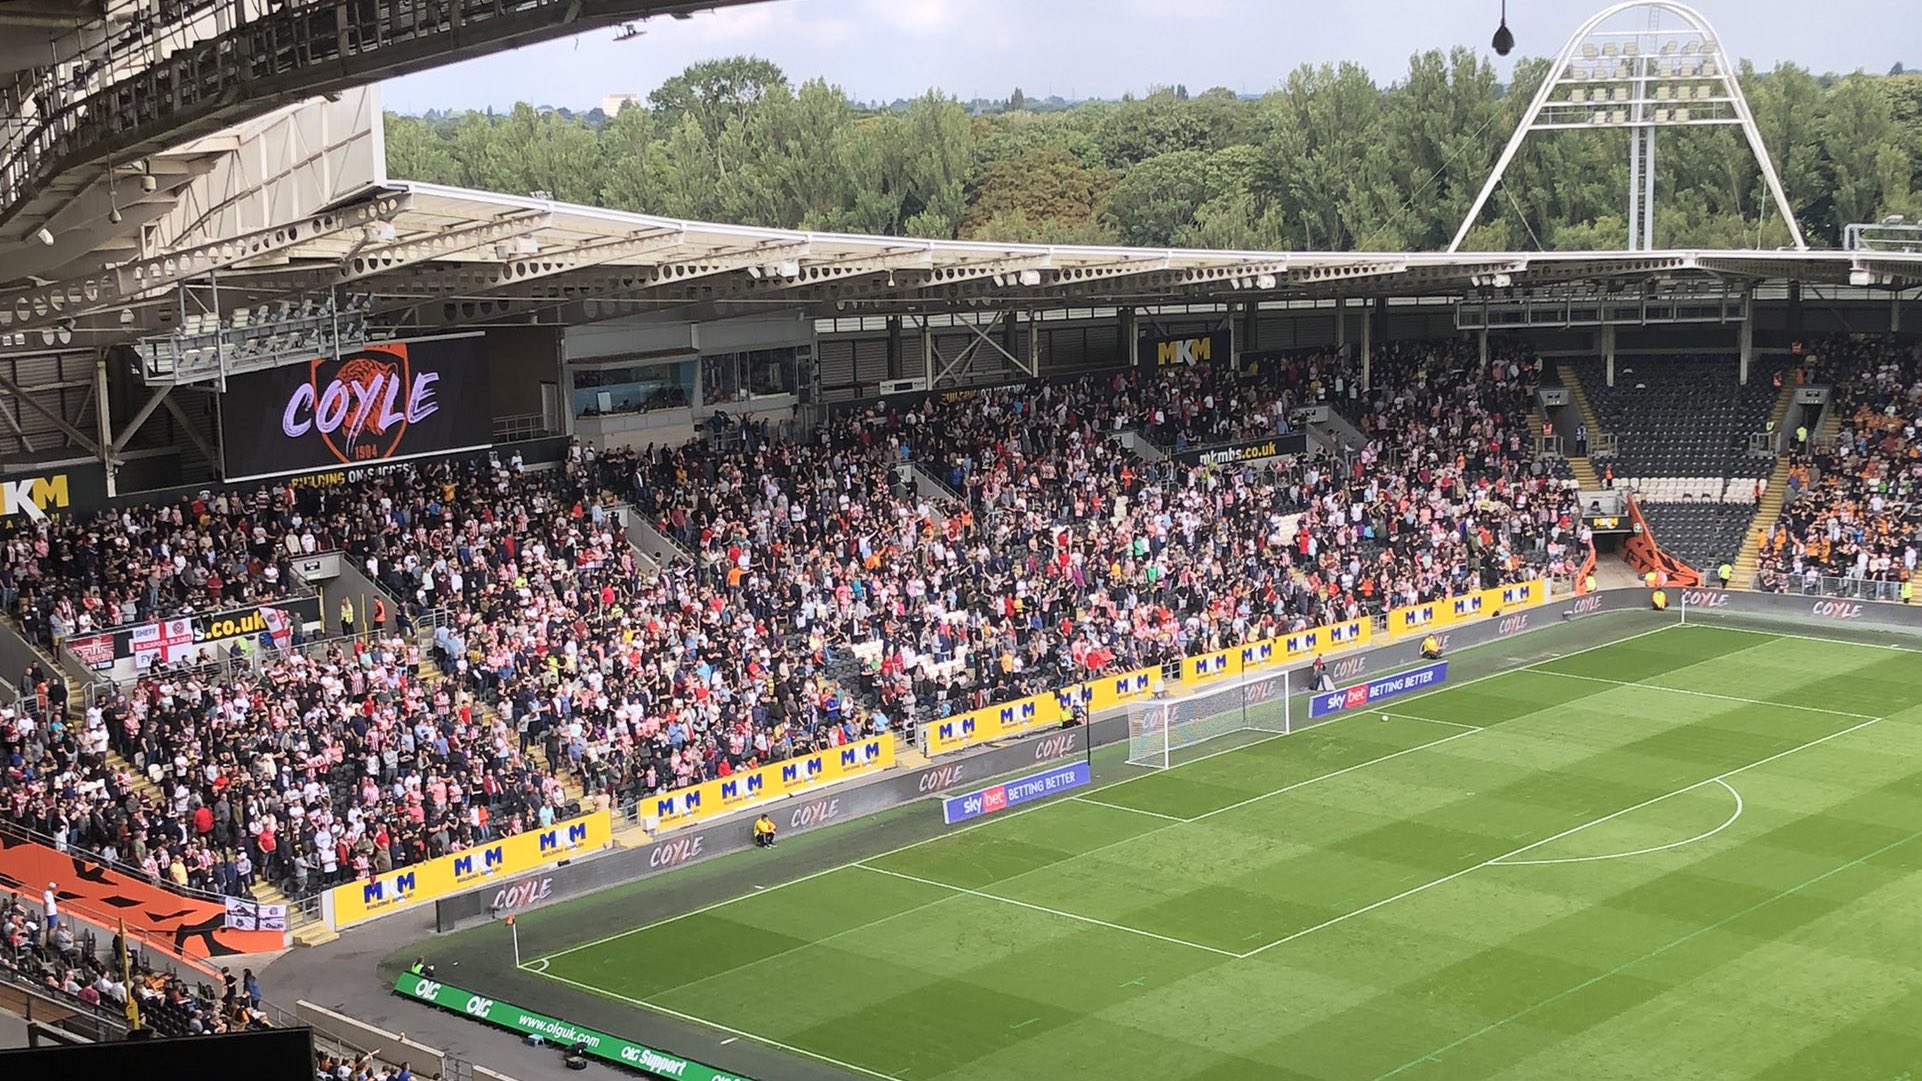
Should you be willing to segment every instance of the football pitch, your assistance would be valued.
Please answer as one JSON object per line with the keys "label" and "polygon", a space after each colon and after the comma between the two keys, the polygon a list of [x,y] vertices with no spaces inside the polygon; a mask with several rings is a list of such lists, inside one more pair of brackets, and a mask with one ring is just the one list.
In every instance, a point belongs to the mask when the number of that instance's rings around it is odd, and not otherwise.
{"label": "football pitch", "polygon": [[584,927],[520,969],[594,995],[878,1081],[1003,1081],[1007,1078],[1317,1079],[1764,1078],[1893,1081],[1922,1073],[1922,653],[1692,624],[1666,627],[1398,701],[1286,736],[1241,745],[1161,771],[1115,770],[1115,782],[762,888],[636,928]]}

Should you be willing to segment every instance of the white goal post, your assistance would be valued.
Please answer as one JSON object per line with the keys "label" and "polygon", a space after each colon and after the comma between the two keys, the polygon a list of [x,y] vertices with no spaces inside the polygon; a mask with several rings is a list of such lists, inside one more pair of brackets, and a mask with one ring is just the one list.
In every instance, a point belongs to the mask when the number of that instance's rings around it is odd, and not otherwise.
{"label": "white goal post", "polygon": [[1238,682],[1209,687],[1181,697],[1132,702],[1129,706],[1129,765],[1167,769],[1183,751],[1236,732],[1254,731],[1285,735],[1292,731],[1290,675],[1285,669],[1249,676]]}

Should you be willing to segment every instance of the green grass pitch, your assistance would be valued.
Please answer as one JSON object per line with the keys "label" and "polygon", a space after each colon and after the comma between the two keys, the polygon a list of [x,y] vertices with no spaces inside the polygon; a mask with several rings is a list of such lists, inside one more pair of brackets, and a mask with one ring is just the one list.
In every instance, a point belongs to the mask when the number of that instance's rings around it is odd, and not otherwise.
{"label": "green grass pitch", "polygon": [[1153,1078],[1175,1081],[1455,1079],[1903,1079],[1922,1072],[1922,653],[1689,625],[1664,629],[1396,703],[1386,720],[1371,711],[1103,787],[525,963],[546,977],[883,1081]]}

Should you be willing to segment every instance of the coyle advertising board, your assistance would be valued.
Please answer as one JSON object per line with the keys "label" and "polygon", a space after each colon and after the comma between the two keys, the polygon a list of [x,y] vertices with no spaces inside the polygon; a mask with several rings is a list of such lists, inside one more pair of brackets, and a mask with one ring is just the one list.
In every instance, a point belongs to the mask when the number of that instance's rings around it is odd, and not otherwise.
{"label": "coyle advertising board", "polygon": [[229,481],[399,460],[487,447],[493,440],[487,370],[478,348],[481,339],[474,337],[371,345],[338,358],[326,357],[295,365],[232,377],[220,398],[224,461]]}

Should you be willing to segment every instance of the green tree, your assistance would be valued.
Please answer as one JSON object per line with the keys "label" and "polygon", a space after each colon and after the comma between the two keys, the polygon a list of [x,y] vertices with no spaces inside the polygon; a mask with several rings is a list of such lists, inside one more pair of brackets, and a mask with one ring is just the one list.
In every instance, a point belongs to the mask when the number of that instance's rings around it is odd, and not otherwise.
{"label": "green tree", "polygon": [[788,87],[786,76],[773,62],[758,57],[735,56],[694,64],[665,82],[649,95],[649,105],[672,127],[684,116],[692,116],[710,140],[717,139],[730,121],[742,121],[775,89]]}
{"label": "green tree", "polygon": [[[1071,232],[1099,218],[1116,181],[1114,174],[1103,168],[1090,168],[1063,147],[1043,145],[987,166],[974,184],[961,235],[973,238],[1008,240],[1007,230],[1018,224],[1031,229],[1035,223],[1055,223]],[[995,231],[988,230],[988,224],[1001,222]]]}

